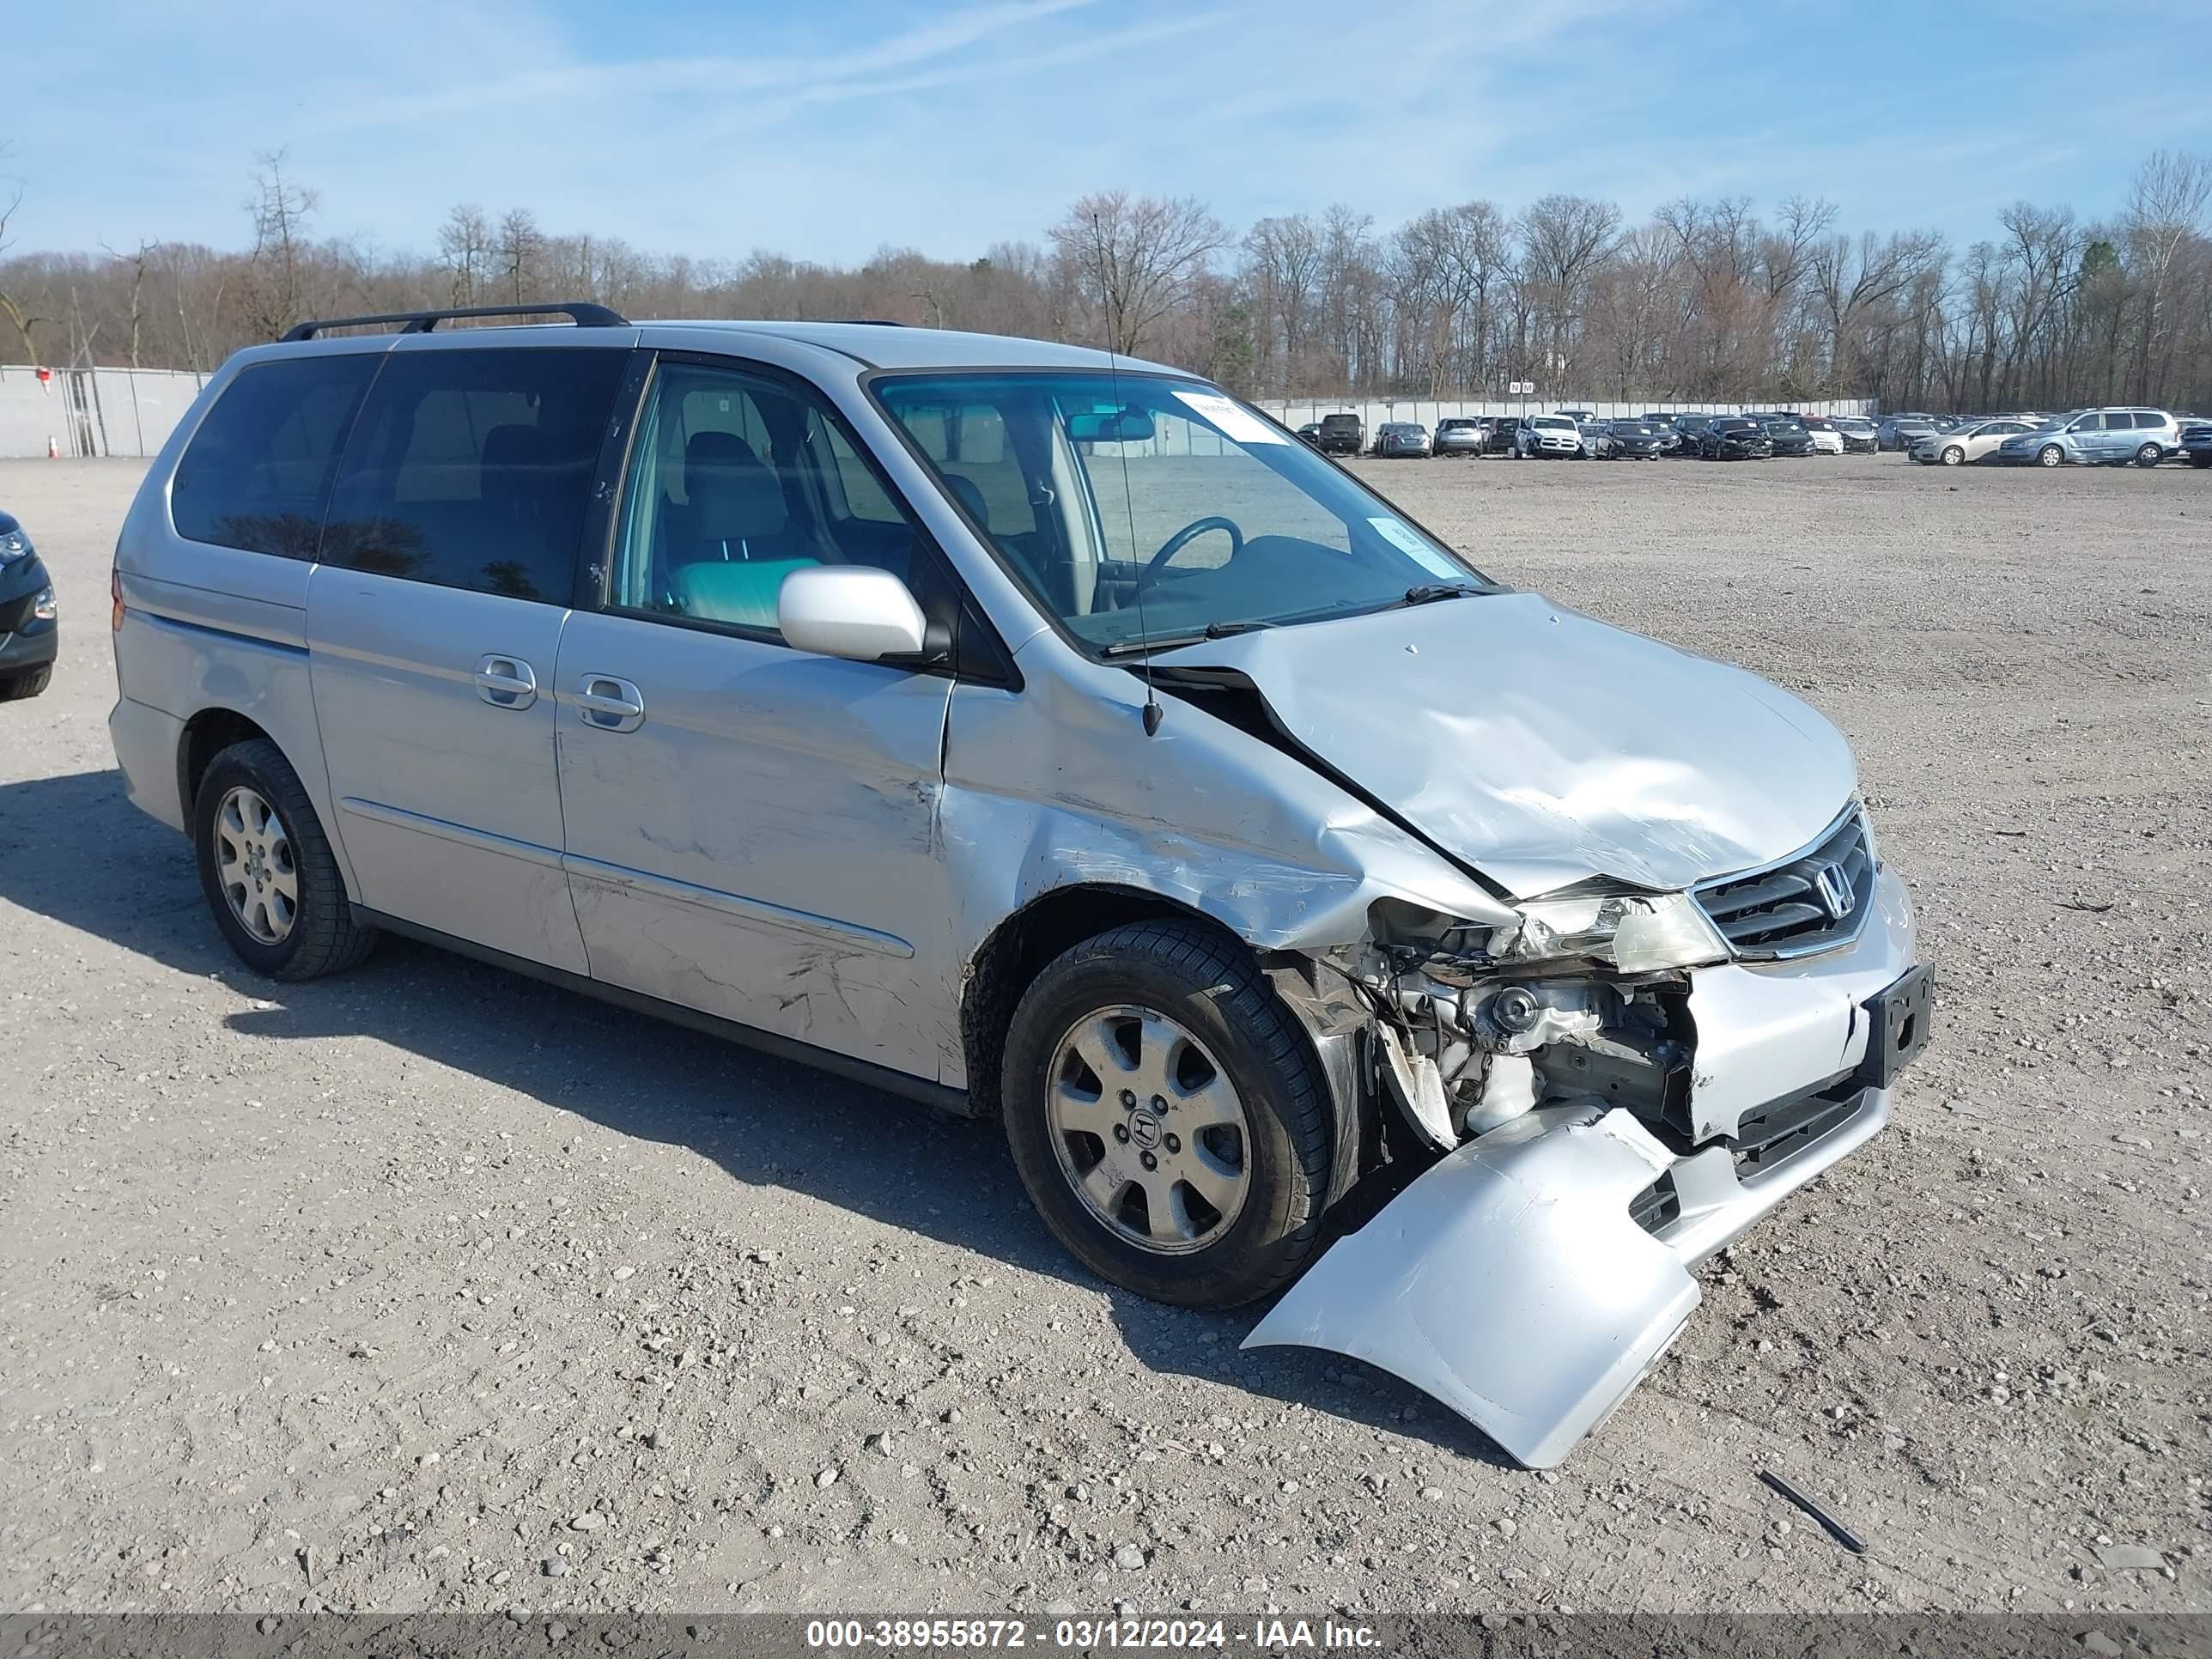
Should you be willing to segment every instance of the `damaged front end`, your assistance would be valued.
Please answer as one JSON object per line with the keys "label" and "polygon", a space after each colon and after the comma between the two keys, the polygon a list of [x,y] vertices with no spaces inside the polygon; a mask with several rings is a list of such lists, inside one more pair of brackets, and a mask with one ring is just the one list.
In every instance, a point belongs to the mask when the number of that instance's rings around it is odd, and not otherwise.
{"label": "damaged front end", "polygon": [[1243,1346],[1301,1344],[1356,1356],[1415,1383],[1470,1419],[1525,1465],[1553,1465],[1611,1411],[1663,1353],[1700,1297],[1690,1270],[1884,1125],[1891,1080],[1925,1041],[1933,981],[1914,961],[1914,931],[1902,884],[1879,864],[1861,812],[1854,806],[1799,855],[1681,892],[1653,894],[1590,883],[1519,903],[1517,924],[1500,928],[1378,903],[1370,939],[1327,958],[1369,1010],[1370,1074],[1402,1125],[1437,1160],[1363,1228],[1339,1241],[1264,1317]]}

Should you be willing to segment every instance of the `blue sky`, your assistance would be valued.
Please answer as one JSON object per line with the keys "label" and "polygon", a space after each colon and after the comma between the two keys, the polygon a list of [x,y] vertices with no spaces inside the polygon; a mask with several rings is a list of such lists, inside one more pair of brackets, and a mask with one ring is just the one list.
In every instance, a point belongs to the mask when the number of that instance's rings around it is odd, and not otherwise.
{"label": "blue sky", "polygon": [[1852,228],[1939,228],[1963,244],[1992,233],[1996,210],[2021,197],[2111,212],[2142,155],[2158,147],[2212,150],[2212,30],[2163,5],[2140,27],[2097,1],[1707,0],[945,0],[936,5],[868,0],[636,0],[630,6],[556,0],[77,0],[10,19],[11,73],[0,131],[26,195],[10,234],[18,249],[123,247],[144,237],[240,244],[252,152],[281,147],[322,198],[319,228],[390,247],[427,248],[450,205],[530,206],[547,230],[591,229],[651,250],[732,258],[759,246],[806,258],[854,262],[885,243],[964,258],[1000,240],[1036,239],[1075,195],[1103,186],[1200,197],[1231,224],[1346,200],[1388,228],[1428,206],[1486,196],[1510,210],[1553,189],[1613,198],[1634,218],[1683,193],[1828,196]]}

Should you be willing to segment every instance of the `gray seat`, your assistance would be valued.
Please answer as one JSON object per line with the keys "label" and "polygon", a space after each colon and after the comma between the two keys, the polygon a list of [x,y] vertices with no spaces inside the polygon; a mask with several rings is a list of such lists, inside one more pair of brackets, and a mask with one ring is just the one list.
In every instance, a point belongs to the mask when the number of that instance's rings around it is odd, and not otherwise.
{"label": "gray seat", "polygon": [[749,444],[732,433],[708,431],[694,434],[686,445],[684,476],[687,499],[669,555],[672,568],[705,560],[738,561],[788,559],[808,550],[794,544],[787,502],[777,475],[757,459]]}

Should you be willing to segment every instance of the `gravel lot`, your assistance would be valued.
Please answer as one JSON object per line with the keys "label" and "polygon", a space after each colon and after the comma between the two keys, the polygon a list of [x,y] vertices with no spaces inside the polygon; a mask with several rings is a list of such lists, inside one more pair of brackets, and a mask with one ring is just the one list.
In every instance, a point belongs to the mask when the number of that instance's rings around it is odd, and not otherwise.
{"label": "gravel lot", "polygon": [[[2207,1318],[2212,929],[2212,475],[2131,471],[1939,472],[1887,457],[1736,465],[1360,463],[1407,509],[1509,580],[1782,681],[1832,714],[1856,744],[1885,851],[1911,882],[1944,988],[1937,1041],[1901,1089],[1896,1126],[1705,1272],[1705,1304],[1662,1365],[1559,1472],[1508,1468],[1477,1433],[1394,1379],[1317,1353],[1235,1352],[1249,1320],[1165,1310],[1105,1289],[1068,1264],[1022,1201],[997,1133],[397,941],[348,978],[281,988],[241,972],[204,913],[185,844],[126,805],[111,763],[106,574],[136,464],[0,463],[0,500],[33,531],[62,593],[65,657],[46,697],[0,709],[0,1605],[8,1609],[608,1608],[1203,1609],[2212,1608],[2212,1318]],[[1767,1467],[1826,1503],[1869,1543],[1855,1559],[1757,1483]]]}

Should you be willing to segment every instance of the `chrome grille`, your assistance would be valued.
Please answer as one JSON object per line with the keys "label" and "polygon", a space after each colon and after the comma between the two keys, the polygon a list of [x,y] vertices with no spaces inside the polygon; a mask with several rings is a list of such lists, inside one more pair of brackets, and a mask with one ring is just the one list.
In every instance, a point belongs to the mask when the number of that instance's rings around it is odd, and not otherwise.
{"label": "chrome grille", "polygon": [[1709,883],[1693,890],[1698,904],[1738,957],[1758,959],[1802,956],[1845,945],[1858,937],[1874,902],[1875,863],[1860,809],[1854,805],[1813,846],[1778,863]]}

